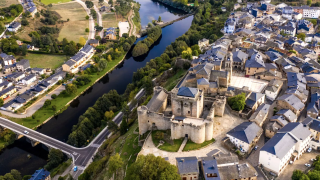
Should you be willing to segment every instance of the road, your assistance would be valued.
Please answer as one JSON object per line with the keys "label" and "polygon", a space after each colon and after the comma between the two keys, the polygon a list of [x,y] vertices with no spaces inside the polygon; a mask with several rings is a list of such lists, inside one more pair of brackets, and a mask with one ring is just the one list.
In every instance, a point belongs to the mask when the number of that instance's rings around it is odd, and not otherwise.
{"label": "road", "polygon": [[[102,17],[98,8],[94,5],[94,8],[97,13],[97,22],[99,26],[103,27],[102,22]],[[99,32],[99,35],[102,39],[103,38],[103,30]]]}
{"label": "road", "polygon": [[[94,25],[94,21],[91,15],[90,14],[90,9],[88,9],[84,2],[80,0],[74,0],[78,3],[84,8],[87,13],[87,14],[89,17],[89,31],[88,40],[96,38],[95,37],[95,32]],[[98,11],[97,14],[99,14]]]}
{"label": "road", "polygon": [[[68,155],[72,157],[74,165],[78,167],[78,171],[72,174],[73,178],[76,179],[90,163],[97,150],[102,144],[105,140],[110,134],[111,132],[108,131],[107,127],[104,128],[88,146],[81,148],[77,148],[65,143],[48,136],[41,133],[25,127],[21,125],[4,118],[0,118],[0,126],[9,129],[18,134],[26,136],[29,139],[35,142],[40,142],[48,147],[52,148],[59,149]],[[123,115],[122,111],[112,120],[118,125],[120,125]],[[136,100],[138,100],[145,95],[144,89],[141,89],[135,97]],[[128,103],[130,110],[133,110],[134,106],[130,102]],[[27,131],[30,133],[26,134],[23,132]]]}

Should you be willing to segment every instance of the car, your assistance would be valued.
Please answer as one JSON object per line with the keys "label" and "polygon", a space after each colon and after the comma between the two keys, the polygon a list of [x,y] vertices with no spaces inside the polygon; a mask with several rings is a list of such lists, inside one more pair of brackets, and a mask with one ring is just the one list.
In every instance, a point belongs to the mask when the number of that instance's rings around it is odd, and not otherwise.
{"label": "car", "polygon": [[255,150],[257,150],[259,146],[255,146],[254,149]]}
{"label": "car", "polygon": [[77,170],[77,166],[73,166],[75,167],[73,169],[75,173]]}
{"label": "car", "polygon": [[315,159],[311,159],[312,162],[317,160]]}
{"label": "car", "polygon": [[312,148],[310,146],[307,151],[307,152],[311,152],[312,150]]}
{"label": "car", "polygon": [[26,129],[24,132],[25,134],[29,134],[29,133]]}
{"label": "car", "polygon": [[289,161],[289,164],[293,164],[293,161]]}
{"label": "car", "polygon": [[311,167],[311,165],[307,163],[304,165],[307,167]]}

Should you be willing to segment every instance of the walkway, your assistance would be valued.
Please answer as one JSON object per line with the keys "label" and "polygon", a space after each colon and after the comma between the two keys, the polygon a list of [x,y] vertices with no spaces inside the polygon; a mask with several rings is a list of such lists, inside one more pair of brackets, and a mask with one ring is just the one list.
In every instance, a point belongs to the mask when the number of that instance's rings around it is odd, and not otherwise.
{"label": "walkway", "polygon": [[181,145],[178,151],[178,152],[182,152],[182,151],[184,148],[188,140],[187,136],[186,138],[185,136],[184,140]]}
{"label": "walkway", "polygon": [[61,86],[59,87],[53,91],[52,91],[42,98],[40,101],[36,102],[30,107],[29,108],[25,114],[18,114],[6,111],[0,110],[1,114],[5,114],[4,115],[16,118],[24,118],[32,116],[36,111],[42,107],[46,100],[51,100],[51,95],[54,94],[60,94],[64,89],[65,91],[65,86]]}
{"label": "walkway", "polygon": [[134,4],[132,4],[131,8],[132,6],[132,8],[129,13],[128,20],[128,21],[130,24],[129,37],[133,34],[132,32],[135,27],[133,21],[132,23],[133,8]]}
{"label": "walkway", "polygon": [[84,2],[80,0],[74,0],[77,2],[84,8],[87,13],[87,14],[89,17],[89,31],[88,40],[96,38],[95,37],[95,32],[94,25],[94,21],[91,15],[90,14],[90,9],[88,9]]}

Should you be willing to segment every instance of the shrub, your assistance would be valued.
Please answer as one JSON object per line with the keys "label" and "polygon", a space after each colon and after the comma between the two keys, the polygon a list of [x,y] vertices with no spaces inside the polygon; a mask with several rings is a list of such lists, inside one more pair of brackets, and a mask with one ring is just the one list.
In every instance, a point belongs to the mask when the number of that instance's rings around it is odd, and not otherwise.
{"label": "shrub", "polygon": [[56,94],[52,94],[51,97],[52,99],[56,99],[57,97],[57,95]]}

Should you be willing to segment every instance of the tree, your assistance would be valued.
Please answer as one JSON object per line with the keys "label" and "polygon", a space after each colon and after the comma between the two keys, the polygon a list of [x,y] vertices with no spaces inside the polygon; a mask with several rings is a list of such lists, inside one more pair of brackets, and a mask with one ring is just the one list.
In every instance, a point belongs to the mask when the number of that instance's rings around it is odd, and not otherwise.
{"label": "tree", "polygon": [[107,61],[105,59],[101,59],[98,63],[98,67],[99,71],[100,71],[104,70],[107,66]]}
{"label": "tree", "polygon": [[87,43],[86,42],[85,38],[81,36],[79,39],[79,44],[83,46]]}
{"label": "tree", "polygon": [[68,95],[76,94],[77,92],[77,86],[73,84],[67,84],[66,87],[66,91]]}
{"label": "tree", "polygon": [[89,18],[88,14],[86,17],[87,21]]}
{"label": "tree", "polygon": [[56,94],[52,94],[51,97],[52,99],[56,99],[57,97],[57,95]]}
{"label": "tree", "polygon": [[179,174],[178,175],[178,170],[176,166],[171,164],[163,158],[159,156],[157,157],[156,158],[153,154],[149,154],[145,156],[144,155],[140,155],[134,163],[128,168],[127,173],[128,179],[142,179],[163,180],[168,179],[173,180],[180,180],[181,178]]}
{"label": "tree", "polygon": [[297,38],[302,39],[300,40],[305,41],[306,35],[303,33],[301,33],[297,35]]}
{"label": "tree", "polygon": [[21,25],[25,26],[29,25],[29,23],[25,17],[24,16],[21,20]]}
{"label": "tree", "polygon": [[125,101],[122,106],[122,111],[124,115],[125,117],[126,115],[127,120],[126,118],[127,122],[128,124],[128,119],[131,112],[130,113],[130,109],[129,106],[128,106],[126,101]]}
{"label": "tree", "polygon": [[161,16],[158,17],[158,22],[162,22]]}
{"label": "tree", "polygon": [[91,9],[94,5],[92,1],[85,1],[85,3],[87,7],[87,8]]}
{"label": "tree", "polygon": [[123,45],[124,52],[125,51],[129,51],[131,47],[131,45],[127,42],[126,41]]}
{"label": "tree", "polygon": [[4,101],[1,97],[0,99],[0,106],[3,106],[4,102]]}
{"label": "tree", "polygon": [[310,6],[311,6],[312,2],[312,0],[307,0],[307,5]]}
{"label": "tree", "polygon": [[89,28],[87,28],[86,27],[85,32],[89,32]]}
{"label": "tree", "polygon": [[195,0],[194,5],[195,7],[199,6],[198,0]]}
{"label": "tree", "polygon": [[123,119],[120,125],[120,131],[121,135],[123,135],[127,132],[128,128],[128,125],[126,121],[126,117],[124,116],[123,115]]}
{"label": "tree", "polygon": [[102,27],[98,25],[95,26],[96,31],[98,31],[99,32],[103,30],[103,27]]}
{"label": "tree", "polygon": [[111,109],[111,111],[106,111],[105,113],[105,117],[108,119],[106,120],[111,120],[114,115],[114,113]]}
{"label": "tree", "polygon": [[118,170],[120,170],[123,166],[124,163],[123,162],[119,154],[117,152],[115,155],[110,157],[108,167],[108,173],[111,175],[115,174],[115,177],[117,177]]}
{"label": "tree", "polygon": [[21,174],[18,170],[12,169],[10,173],[14,178],[16,180],[22,180]]}
{"label": "tree", "polygon": [[45,104],[42,106],[47,107],[50,105],[51,105],[51,101],[50,100],[46,100],[44,103]]}
{"label": "tree", "polygon": [[99,0],[99,2],[101,5],[104,1],[105,0]]}
{"label": "tree", "polygon": [[317,24],[317,20],[316,19],[312,19],[310,20],[309,20],[314,26],[314,28]]}
{"label": "tree", "polygon": [[118,130],[118,125],[113,121],[108,121],[107,126],[108,126],[108,130],[114,133],[114,132]]}
{"label": "tree", "polygon": [[109,0],[108,3],[109,5],[113,6],[113,0]]}
{"label": "tree", "polygon": [[246,98],[245,93],[240,93],[242,94],[239,94],[235,96],[228,98],[228,100],[227,100],[229,105],[230,105],[233,110],[239,111],[244,109],[246,103],[245,102]]}
{"label": "tree", "polygon": [[56,167],[62,163],[64,159],[64,155],[62,151],[58,149],[50,149],[48,156],[48,163],[45,165],[45,169],[50,171],[52,169]]}
{"label": "tree", "polygon": [[112,58],[110,54],[109,54],[107,58],[107,59],[109,62],[112,61]]}

